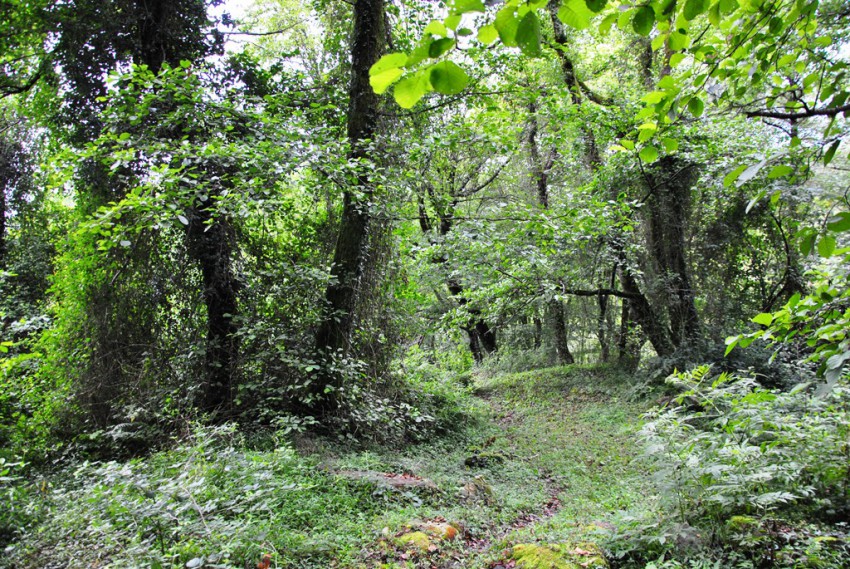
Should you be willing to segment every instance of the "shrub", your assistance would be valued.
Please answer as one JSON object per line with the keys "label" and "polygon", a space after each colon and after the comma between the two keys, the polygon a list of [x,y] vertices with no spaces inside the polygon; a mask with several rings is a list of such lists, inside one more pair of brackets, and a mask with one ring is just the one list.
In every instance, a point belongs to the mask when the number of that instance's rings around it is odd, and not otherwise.
{"label": "shrub", "polygon": [[[806,383],[786,392],[761,388],[755,379],[724,373],[712,378],[709,367],[700,367],[690,372],[674,374],[667,380],[681,391],[670,406],[649,413],[642,434],[658,497],[658,512],[624,519],[620,543],[613,547],[623,556],[642,550],[646,553],[663,553],[674,548],[693,552],[709,546],[740,553],[759,566],[768,561],[779,566],[792,566],[802,550],[826,547],[813,540],[823,530],[803,525],[803,519],[826,523],[846,518],[850,508],[850,467],[847,459],[850,447],[850,389],[839,385],[825,397],[814,396]],[[847,562],[849,553],[840,538],[832,550],[843,550]],[[792,547],[781,560],[777,552]]]}

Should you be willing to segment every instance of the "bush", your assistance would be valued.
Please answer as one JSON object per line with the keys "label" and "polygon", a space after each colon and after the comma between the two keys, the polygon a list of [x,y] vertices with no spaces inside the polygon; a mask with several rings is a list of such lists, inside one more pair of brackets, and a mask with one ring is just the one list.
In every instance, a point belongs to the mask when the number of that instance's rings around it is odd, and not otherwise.
{"label": "bush", "polygon": [[614,548],[620,555],[663,554],[675,549],[693,553],[709,547],[744,555],[753,565],[798,566],[794,560],[806,555],[805,551],[826,548],[823,559],[841,558],[845,564],[850,558],[847,543],[840,535],[831,542],[816,541],[837,530],[808,525],[804,519],[826,524],[847,518],[850,508],[850,470],[847,459],[850,447],[850,389],[839,385],[827,396],[815,397],[806,383],[786,392],[761,388],[755,379],[726,373],[711,378],[709,367],[700,367],[690,372],[673,374],[667,381],[681,391],[670,406],[649,413],[642,433],[646,446],[645,458],[652,472],[658,499],[658,511],[623,519],[623,530]]}

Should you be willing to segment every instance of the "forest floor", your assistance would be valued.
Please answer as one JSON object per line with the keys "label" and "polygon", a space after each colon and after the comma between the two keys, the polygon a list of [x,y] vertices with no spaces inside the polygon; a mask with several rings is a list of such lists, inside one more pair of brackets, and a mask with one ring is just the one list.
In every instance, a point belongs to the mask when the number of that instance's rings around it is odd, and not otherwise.
{"label": "forest floor", "polygon": [[[604,368],[567,367],[498,376],[477,382],[475,393],[480,402],[482,422],[467,431],[465,441],[413,447],[399,455],[380,457],[378,468],[414,473],[435,482],[446,495],[438,503],[419,508],[416,513],[389,511],[380,520],[391,532],[367,557],[387,563],[386,567],[513,567],[518,565],[532,569],[547,567],[593,567],[598,551],[592,543],[613,529],[612,518],[647,502],[647,481],[634,460],[639,449],[637,434],[640,417],[648,404],[629,394],[625,378]],[[461,530],[458,541],[432,540],[430,553],[408,538],[410,532],[425,527],[425,534],[434,534],[427,521],[446,521]],[[534,548],[554,544],[561,550],[556,559],[543,549]]]}
{"label": "forest floor", "polygon": [[234,567],[332,567],[431,568],[590,567],[599,561],[594,543],[612,530],[612,520],[622,512],[647,505],[649,483],[636,461],[638,424],[648,402],[629,395],[625,378],[607,369],[573,366],[476,379],[469,420],[451,433],[401,448],[375,447],[366,450],[320,439],[301,439],[295,447],[281,441],[262,449],[230,431],[198,433],[191,443],[133,461],[81,465],[42,483],[41,521],[6,551],[11,566],[69,567],[186,567],[190,569]]}

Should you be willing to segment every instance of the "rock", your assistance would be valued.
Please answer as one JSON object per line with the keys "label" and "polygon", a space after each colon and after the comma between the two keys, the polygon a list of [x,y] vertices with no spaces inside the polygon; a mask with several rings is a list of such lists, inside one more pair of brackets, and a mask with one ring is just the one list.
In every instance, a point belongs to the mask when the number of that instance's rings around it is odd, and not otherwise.
{"label": "rock", "polygon": [[398,535],[392,540],[392,544],[396,547],[416,554],[433,553],[439,550],[439,542],[453,540],[459,535],[459,524],[448,523],[444,518],[439,517],[435,519],[409,524],[406,531]]}
{"label": "rock", "polygon": [[459,496],[461,501],[470,503],[481,502],[487,505],[491,505],[495,502],[492,487],[488,484],[483,476],[478,475],[464,485],[459,492]]}
{"label": "rock", "polygon": [[520,544],[513,547],[510,557],[514,560],[517,568],[526,569],[569,569],[610,568],[600,548],[593,543],[581,543],[577,545],[565,544]]}
{"label": "rock", "polygon": [[406,533],[394,539],[396,545],[402,548],[413,548],[423,553],[432,551],[432,546],[434,545],[430,536],[423,531],[413,531],[415,532]]}
{"label": "rock", "polygon": [[464,463],[467,467],[474,468],[484,468],[496,465],[502,464],[506,458],[502,455],[494,452],[479,452],[481,453],[476,453],[466,458]]}
{"label": "rock", "polygon": [[420,529],[430,535],[441,540],[452,540],[456,538],[458,534],[458,528],[453,524],[446,522],[426,522],[419,525]]}

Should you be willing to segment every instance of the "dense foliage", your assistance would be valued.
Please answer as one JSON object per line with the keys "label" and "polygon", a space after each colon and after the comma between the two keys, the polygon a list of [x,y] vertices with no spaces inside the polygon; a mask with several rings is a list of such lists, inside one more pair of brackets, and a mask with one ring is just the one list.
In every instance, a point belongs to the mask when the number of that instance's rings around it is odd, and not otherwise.
{"label": "dense foliage", "polygon": [[[744,566],[839,566],[847,560],[848,456],[850,158],[847,145],[850,111],[850,11],[842,0],[534,0],[353,0],[256,0],[247,8],[216,0],[0,1],[0,494],[0,543],[30,561],[42,547],[69,564],[99,563],[117,551],[148,564],[244,565],[261,542],[304,552],[278,558],[281,564],[352,562],[365,534],[325,550],[306,551],[332,534],[341,517],[320,512],[321,494],[361,520],[380,511],[381,502],[363,488],[333,478],[290,446],[301,438],[401,446],[474,432],[488,420],[479,407],[507,405],[475,399],[471,390],[496,376],[557,365],[592,364],[619,384],[611,397],[670,398],[648,416],[642,432],[652,499],[613,506],[616,531],[598,540],[620,564],[728,563]],[[293,531],[310,524],[325,538],[259,538],[269,528],[239,525],[258,508],[276,509],[273,524]],[[88,511],[69,510],[54,533],[42,533],[46,516],[85,497]],[[80,543],[62,550],[63,530],[80,536]],[[273,454],[251,446],[274,438]],[[86,543],[104,551],[81,558]]]}

